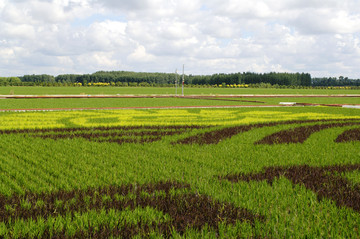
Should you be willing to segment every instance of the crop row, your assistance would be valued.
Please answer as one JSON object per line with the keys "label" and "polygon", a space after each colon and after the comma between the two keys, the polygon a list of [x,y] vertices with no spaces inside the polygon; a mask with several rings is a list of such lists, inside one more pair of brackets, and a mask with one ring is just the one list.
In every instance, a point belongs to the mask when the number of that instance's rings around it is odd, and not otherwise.
{"label": "crop row", "polygon": [[[292,128],[275,132],[254,143],[257,144],[273,144],[296,143],[302,143],[313,134],[322,130],[331,128],[360,125],[360,121],[356,119],[340,119],[336,120],[302,120],[243,125],[223,128],[213,127],[197,126],[193,125],[189,126],[163,126],[109,127],[85,128],[66,128],[44,129],[1,130],[0,134],[23,134],[27,136],[45,139],[68,139],[81,138],[96,142],[106,142],[122,144],[125,143],[148,143],[161,140],[165,136],[170,136],[179,135],[190,132],[195,129],[206,129],[206,132],[201,132],[173,142],[171,144],[217,144],[223,140],[228,139],[236,135],[258,128],[271,127],[281,125],[296,125]],[[351,129],[343,132],[334,142],[341,142],[360,141],[359,129]],[[308,124],[310,123],[317,123],[314,125],[296,126],[300,124]]]}
{"label": "crop row", "polygon": [[[127,221],[119,217],[114,225],[102,224],[95,226],[90,223],[85,228],[81,227],[69,234],[64,227],[54,228],[54,225],[49,225],[32,235],[43,238],[53,237],[60,238],[82,238],[89,237],[98,238],[112,236],[132,237],[139,234],[145,236],[154,231],[167,238],[174,234],[184,235],[187,230],[202,230],[210,228],[219,234],[220,224],[233,226],[238,222],[247,222],[254,226],[255,222],[265,223],[265,217],[252,212],[244,208],[236,207],[230,203],[219,202],[208,196],[191,192],[190,184],[166,181],[167,182],[150,183],[141,185],[133,184],[118,186],[113,185],[66,191],[62,190],[50,193],[37,193],[27,192],[23,194],[16,194],[10,197],[0,196],[0,221],[9,227],[14,222],[21,220],[32,220],[32,218],[41,218],[48,221],[59,216],[73,218],[77,215],[93,211],[99,212],[104,211],[110,213],[112,209],[118,211],[135,210],[139,208],[152,208],[170,217],[164,221],[150,223],[141,218],[135,222]],[[294,184],[301,185],[316,193],[318,201],[325,199],[332,199],[339,208],[348,207],[360,214],[360,185],[351,182],[340,175],[346,172],[360,170],[360,164],[349,164],[318,167],[304,165],[285,167],[266,167],[260,173],[234,174],[218,177],[219,180],[227,180],[233,183],[241,181],[266,181],[271,186],[276,178],[285,177]],[[26,237],[30,235],[20,233],[16,236]]]}
{"label": "crop row", "polygon": [[[360,182],[359,128],[360,120],[357,110],[318,107],[310,108],[298,108],[264,109],[188,110],[110,111],[9,113],[1,114],[0,123],[0,237],[15,238],[90,238],[129,237],[242,238],[356,238],[360,236],[359,186]],[[44,117],[40,123],[36,123],[36,117]],[[7,122],[3,119],[12,119],[18,121]],[[21,125],[23,119],[27,126]],[[213,122],[210,115],[216,118]]]}
{"label": "crop row", "polygon": [[[108,186],[83,190],[61,191],[47,194],[45,193],[34,193],[28,192],[24,195],[14,195],[9,198],[2,196],[0,198],[0,222],[11,222],[41,217],[46,220],[51,217],[58,216],[70,216],[74,217],[74,213],[85,213],[92,210],[98,211],[103,210],[107,211],[112,210],[123,211],[128,209],[133,210],[137,208],[145,208],[150,207],[162,212],[170,217],[169,221],[156,224],[147,224],[141,220],[135,226],[128,222],[119,220],[119,224],[115,228],[110,228],[109,225],[104,225],[99,229],[91,228],[87,230],[78,230],[72,237],[76,238],[81,237],[98,237],[107,235],[120,236],[133,236],[139,234],[147,234],[151,231],[156,231],[166,237],[170,237],[174,231],[182,236],[188,228],[199,230],[209,227],[218,231],[219,223],[234,224],[238,221],[245,221],[252,224],[257,220],[264,221],[263,217],[252,213],[246,209],[235,207],[229,203],[221,203],[207,196],[189,192],[190,185],[181,183],[171,182],[159,182],[155,184],[112,186]],[[48,228],[36,236],[46,238],[49,236],[67,237],[65,231],[61,230],[53,231]]]}
{"label": "crop row", "polygon": [[31,129],[9,130],[4,130],[0,131],[0,134],[23,134],[27,136],[45,139],[52,139],[56,140],[61,139],[66,139],[81,138],[97,142],[111,142],[120,144],[127,143],[148,143],[161,140],[165,136],[171,136],[186,133],[194,129],[202,129],[207,127],[201,126],[142,126],[144,127],[136,126],[134,127],[108,127],[86,128],[65,128],[43,129]]}
{"label": "crop row", "polygon": [[324,198],[328,198],[336,202],[337,207],[341,207],[345,206],[351,208],[360,214],[360,184],[354,184],[345,178],[340,176],[339,174],[353,171],[360,170],[360,164],[349,164],[347,165],[336,165],[320,167],[313,167],[305,165],[286,167],[268,167],[264,168],[263,172],[258,173],[240,174],[234,174],[221,177],[219,179],[225,179],[235,183],[239,181],[244,181],[248,182],[253,181],[261,181],[266,180],[271,185],[275,178],[284,177],[290,180],[294,184],[300,184],[317,194],[318,200],[322,200]]}
{"label": "crop row", "polygon": [[[225,139],[227,139],[240,133],[246,132],[255,128],[272,127],[270,126],[285,125],[308,123],[321,123],[325,122],[336,121],[337,120],[304,120],[302,121],[298,120],[296,121],[274,122],[270,123],[247,125],[230,127],[212,131],[201,134],[195,135],[178,141],[177,143],[182,144],[216,144]],[[347,121],[349,122],[323,124],[303,126],[294,128],[289,130],[285,130],[272,134],[257,142],[255,144],[294,143],[302,143],[312,134],[321,130],[330,128],[356,125],[360,125],[360,122],[353,119],[345,120],[341,119],[337,121]],[[343,133],[335,142],[343,142],[355,140],[359,140],[359,135],[355,134],[359,131],[355,130],[348,130]]]}
{"label": "crop row", "polygon": [[356,128],[358,129],[352,129],[344,131],[342,134],[337,137],[336,142],[347,142],[356,141],[360,141],[360,128]]}

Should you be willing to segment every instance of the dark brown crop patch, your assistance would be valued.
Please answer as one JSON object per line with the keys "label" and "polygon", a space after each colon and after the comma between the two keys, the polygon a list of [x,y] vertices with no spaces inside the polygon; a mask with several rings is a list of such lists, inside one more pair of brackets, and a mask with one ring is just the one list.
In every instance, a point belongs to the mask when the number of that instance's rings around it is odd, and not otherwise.
{"label": "dark brown crop patch", "polygon": [[106,127],[84,128],[66,128],[44,129],[33,129],[11,130],[4,130],[0,131],[0,134],[21,134],[32,137],[38,138],[59,140],[60,139],[68,139],[81,138],[95,142],[108,142],[121,144],[126,143],[149,143],[161,140],[163,137],[177,135],[196,129],[208,128],[206,126],[138,126],[134,127]]}
{"label": "dark brown crop patch", "polygon": [[25,134],[48,133],[71,133],[85,131],[108,131],[112,130],[127,131],[132,131],[139,130],[137,131],[148,130],[154,130],[152,131],[162,130],[166,131],[167,130],[174,130],[199,129],[206,128],[209,126],[187,125],[174,125],[170,126],[124,126],[102,127],[88,127],[66,128],[55,128],[33,129],[22,129],[4,130],[0,130],[0,134]]}
{"label": "dark brown crop patch", "polygon": [[265,137],[261,140],[257,142],[254,143],[256,144],[278,144],[299,143],[303,143],[314,133],[318,132],[322,130],[331,128],[348,126],[355,125],[360,125],[360,122],[348,122],[344,123],[321,124],[309,126],[303,126],[288,130],[283,130]]}
{"label": "dark brown crop patch", "polygon": [[234,126],[236,127],[231,127],[212,131],[188,137],[184,139],[180,140],[172,144],[216,144],[223,140],[224,139],[231,138],[231,137],[240,133],[248,131],[252,129],[254,127],[250,126]]}
{"label": "dark brown crop patch", "polygon": [[360,185],[354,184],[343,177],[339,176],[340,173],[349,172],[357,170],[360,170],[360,164],[351,164],[347,165],[339,165],[320,167],[313,167],[306,165],[286,167],[266,167],[262,173],[238,174],[223,176],[219,177],[232,182],[245,181],[247,182],[252,181],[261,181],[266,180],[270,185],[273,183],[274,179],[283,176],[290,180],[294,184],[304,185],[308,189],[317,194],[318,200],[325,198],[333,200],[338,207],[346,207],[351,208],[360,214]]}
{"label": "dark brown crop patch", "polygon": [[339,135],[335,141],[335,142],[339,143],[343,142],[360,141],[360,128],[356,128],[358,129],[352,129],[344,131],[341,135]]}
{"label": "dark brown crop patch", "polygon": [[[88,188],[84,190],[62,191],[47,193],[36,193],[28,192],[23,195],[14,195],[10,197],[0,196],[0,222],[13,222],[19,219],[42,218],[55,217],[59,215],[70,215],[74,216],[74,212],[84,213],[90,210],[95,210],[97,211],[114,209],[120,211],[127,209],[143,208],[150,207],[160,211],[170,216],[170,221],[163,223],[147,225],[140,221],[137,225],[128,224],[127,222],[122,222],[119,218],[119,227],[111,229],[106,225],[99,230],[91,229],[88,231],[77,231],[76,238],[84,236],[99,237],[110,234],[115,236],[134,235],[145,232],[152,231],[159,231],[166,237],[170,237],[171,231],[174,230],[178,233],[183,234],[189,228],[200,230],[208,226],[217,232],[219,223],[233,224],[237,221],[247,221],[253,225],[256,220],[264,220],[263,216],[253,214],[246,209],[236,207],[229,203],[224,203],[216,201],[205,195],[187,192],[191,187],[187,184],[172,182],[160,182],[155,184],[112,186],[108,186],[96,188]],[[170,193],[174,190],[182,190],[181,193]],[[36,204],[40,199],[42,202],[40,207]],[[25,207],[21,206],[25,202],[29,205]],[[49,230],[46,234],[53,234]]]}
{"label": "dark brown crop patch", "polygon": [[[195,129],[211,129],[216,126],[207,126],[185,125],[183,126],[118,126],[114,127],[72,128],[36,129],[0,130],[0,134],[22,134],[27,136],[53,140],[80,138],[95,142],[106,142],[122,144],[125,143],[149,143],[161,140],[163,137],[168,136],[178,135],[189,132]],[[228,127],[197,134],[177,141],[172,143],[173,145],[178,144],[217,144],[223,140],[228,139],[238,134],[249,131],[256,128],[270,127],[280,125],[300,124],[305,123],[313,123],[334,122],[326,125],[305,126],[287,131],[282,131],[266,137],[262,140],[255,143],[258,144],[268,144],[294,142],[302,142],[312,133],[326,128],[360,124],[359,119],[332,119],[330,120],[304,120],[284,121]],[[340,121],[343,123],[334,123]]]}
{"label": "dark brown crop patch", "polygon": [[[353,125],[360,124],[360,122],[353,122],[360,119],[336,119],[334,120],[303,120],[285,121],[265,123],[228,127],[199,134],[185,138],[173,143],[174,144],[217,144],[223,140],[228,139],[238,134],[249,131],[256,128],[270,127],[280,125],[286,125],[308,123],[318,123],[329,122],[344,121],[347,123],[336,123],[328,124],[327,128],[332,127],[337,127],[349,125]],[[286,138],[283,140],[285,143],[287,138],[290,142],[290,139],[296,140],[300,142],[306,139],[302,139],[307,136],[305,135],[310,135],[308,131],[303,132],[301,127],[301,130],[297,131],[289,130],[289,132],[285,131],[281,131],[278,133],[272,134],[275,136],[269,136],[258,142],[255,144],[263,144],[269,142],[281,142],[282,138]],[[318,126],[320,129],[325,129],[325,127],[320,124],[315,127],[309,130],[315,130]],[[301,136],[299,139],[295,139],[295,138]]]}

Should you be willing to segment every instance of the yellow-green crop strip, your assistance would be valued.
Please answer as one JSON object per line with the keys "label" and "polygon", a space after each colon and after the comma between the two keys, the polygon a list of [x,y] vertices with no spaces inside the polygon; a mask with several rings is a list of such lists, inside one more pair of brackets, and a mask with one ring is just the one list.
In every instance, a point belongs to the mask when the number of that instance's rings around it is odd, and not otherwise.
{"label": "yellow-green crop strip", "polygon": [[83,111],[17,112],[0,112],[0,238],[132,238],[172,238],[360,238],[360,186],[358,178],[360,174],[360,114],[358,109],[319,107],[292,107],[288,108],[188,109],[155,109]]}
{"label": "yellow-green crop strip", "polygon": [[319,108],[307,109],[300,108],[290,109],[242,109],[154,109],[148,110],[144,109],[132,110],[81,111],[69,111],[37,112],[0,113],[0,129],[16,129],[39,128],[53,128],[70,126],[75,127],[124,126],[157,125],[216,125],[220,126],[272,122],[276,121],[328,119],[336,119],[340,118],[347,119],[360,119],[360,115],[356,114],[343,114],[350,111],[344,109],[336,111],[325,108],[317,107]]}

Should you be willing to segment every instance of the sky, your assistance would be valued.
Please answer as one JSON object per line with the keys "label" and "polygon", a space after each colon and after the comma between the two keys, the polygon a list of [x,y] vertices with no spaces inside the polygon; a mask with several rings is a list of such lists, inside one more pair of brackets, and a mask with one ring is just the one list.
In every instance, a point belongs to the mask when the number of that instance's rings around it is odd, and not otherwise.
{"label": "sky", "polygon": [[314,77],[336,77],[343,76],[356,79],[360,79],[360,0],[187,0],[0,0],[0,76],[20,76],[28,74],[89,74],[100,70],[107,71],[163,72],[170,73],[178,69],[180,73],[185,63],[185,74],[202,75],[218,73],[251,72],[263,73],[268,72],[308,72]]}

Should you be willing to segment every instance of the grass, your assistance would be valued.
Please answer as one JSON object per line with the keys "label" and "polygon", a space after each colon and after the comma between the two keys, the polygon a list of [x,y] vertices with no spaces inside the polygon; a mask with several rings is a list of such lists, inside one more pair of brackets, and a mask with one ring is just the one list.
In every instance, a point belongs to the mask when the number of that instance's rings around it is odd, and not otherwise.
{"label": "grass", "polygon": [[[335,139],[346,130],[360,127],[359,110],[353,109],[318,107],[293,107],[295,108],[225,109],[140,110],[63,112],[0,112],[0,168],[4,171],[0,176],[0,237],[41,237],[65,235],[75,238],[83,236],[99,237],[109,235],[126,237],[139,235],[153,237],[169,236],[193,238],[236,237],[305,238],[337,237],[344,238],[359,238],[360,212],[355,206],[342,205],[338,199],[330,196],[322,197],[307,184],[306,178],[295,181],[287,168],[308,165],[312,171],[330,165],[360,165],[360,141],[336,143]],[[303,143],[255,144],[265,137],[284,130],[332,123],[348,123],[344,126],[327,127],[310,135]],[[255,125],[261,123],[270,124],[241,131],[214,144],[179,144],[175,142],[190,137],[237,126]],[[147,139],[148,135],[140,132],[151,131],[151,126],[166,127],[175,125],[199,125],[206,128],[192,128],[176,134],[163,134],[159,140],[143,143],[119,143],[112,141],[118,137],[125,137]],[[281,175],[270,180],[230,181],[225,178],[230,175],[245,175],[265,172],[270,167],[284,167]],[[358,187],[358,169],[334,175],[325,169],[327,176],[346,178],[353,187]],[[331,190],[324,183],[322,191]],[[284,125],[279,122],[292,121]],[[168,132],[175,131],[170,129],[162,130]],[[320,180],[315,177],[312,181]]]}
{"label": "grass", "polygon": [[[0,107],[2,109],[10,109],[43,108],[94,108],[117,107],[145,107],[168,106],[194,106],[198,105],[202,106],[215,105],[243,105],[250,104],[249,102],[235,101],[224,101],[218,100],[214,101],[210,100],[192,99],[164,98],[121,98],[99,99],[88,99],[10,99],[2,100]],[[255,103],[259,105],[263,105],[265,103]]]}
{"label": "grass", "polygon": [[[125,95],[141,95],[164,94],[175,95],[175,87],[166,88],[148,87],[20,87],[0,86],[0,95],[78,95],[82,94],[87,95],[98,95],[102,94],[109,95],[114,95],[118,94]],[[207,95],[250,94],[322,94],[328,95],[345,94],[360,94],[360,90],[329,89],[280,89],[258,88],[237,88],[239,89],[231,88],[184,88],[185,95]],[[181,94],[181,88],[178,88],[178,94]]]}
{"label": "grass", "polygon": [[0,109],[30,109],[53,108],[96,108],[119,107],[150,107],[183,106],[206,106],[251,105],[261,106],[262,105],[277,105],[281,102],[313,103],[316,104],[360,104],[359,98],[351,97],[341,98],[337,97],[335,98],[327,97],[315,98],[311,97],[307,98],[302,98],[224,98],[202,99],[174,98],[107,98],[98,99],[94,98],[84,99],[6,99],[0,100]]}

